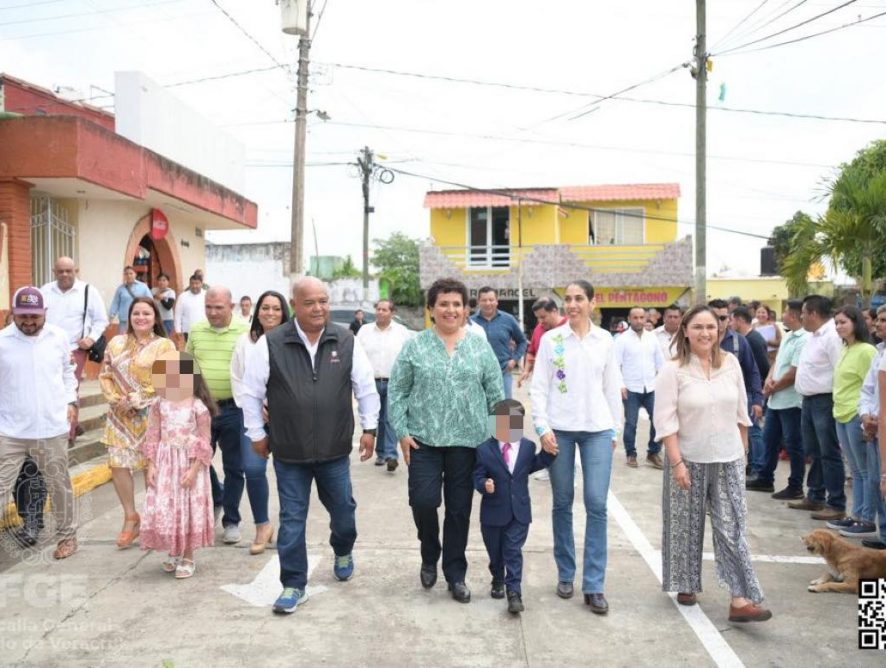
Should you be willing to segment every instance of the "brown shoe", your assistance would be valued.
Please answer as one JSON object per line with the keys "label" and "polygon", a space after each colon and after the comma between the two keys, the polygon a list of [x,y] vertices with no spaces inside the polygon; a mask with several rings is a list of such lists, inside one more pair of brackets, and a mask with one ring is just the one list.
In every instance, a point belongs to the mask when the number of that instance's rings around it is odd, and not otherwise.
{"label": "brown shoe", "polygon": [[811,501],[808,497],[807,497],[799,501],[787,503],[789,508],[793,509],[811,511],[819,511],[824,509],[824,504]]}
{"label": "brown shoe", "polygon": [[627,460],[626,462],[627,466],[631,467],[632,468],[638,468],[637,457],[633,455],[630,456],[627,456]]}
{"label": "brown shoe", "polygon": [[677,594],[677,601],[680,605],[689,606],[695,605],[697,602],[697,595],[694,593],[681,593],[683,592]]}
{"label": "brown shoe", "polygon": [[646,463],[651,466],[662,471],[663,467],[663,462],[661,456],[658,454],[648,454],[646,458]]}
{"label": "brown shoe", "polygon": [[730,605],[728,621],[732,622],[760,622],[768,620],[772,617],[772,612],[753,603],[749,603],[742,607],[737,607]]}
{"label": "brown shoe", "polygon": [[60,541],[52,555],[54,559],[59,560],[67,558],[73,555],[78,550],[78,546],[76,538],[72,537]]}
{"label": "brown shoe", "polygon": [[811,518],[815,520],[821,520],[830,521],[843,519],[845,516],[845,512],[832,508],[825,508],[825,509],[812,513]]}

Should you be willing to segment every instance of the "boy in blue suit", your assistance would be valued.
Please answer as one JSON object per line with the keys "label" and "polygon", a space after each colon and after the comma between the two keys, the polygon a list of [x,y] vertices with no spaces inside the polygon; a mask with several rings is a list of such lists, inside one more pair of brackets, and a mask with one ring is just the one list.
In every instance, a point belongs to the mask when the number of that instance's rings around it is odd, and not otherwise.
{"label": "boy in blue suit", "polygon": [[521,594],[522,564],[522,548],[526,541],[531,517],[531,507],[528,486],[529,474],[551,465],[554,456],[543,451],[536,454],[534,442],[522,437],[525,410],[518,400],[506,399],[496,404],[490,417],[490,431],[496,435],[477,447],[474,480],[475,489],[483,495],[480,512],[481,533],[490,559],[489,569],[492,575],[491,596],[499,600],[507,595],[509,613],[516,614],[524,610]]}

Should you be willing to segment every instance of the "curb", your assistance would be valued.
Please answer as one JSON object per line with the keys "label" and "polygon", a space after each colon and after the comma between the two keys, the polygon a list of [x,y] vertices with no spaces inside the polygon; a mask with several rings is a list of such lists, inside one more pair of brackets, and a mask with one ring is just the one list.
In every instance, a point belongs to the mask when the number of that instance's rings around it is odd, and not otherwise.
{"label": "curb", "polygon": [[[94,464],[88,469],[76,474],[72,477],[72,485],[75,499],[106,483],[111,480],[111,470],[107,463]],[[6,529],[21,525],[21,520],[16,511],[14,503],[10,502],[5,505],[0,521],[0,529]],[[48,502],[44,512],[49,512],[52,504]]]}

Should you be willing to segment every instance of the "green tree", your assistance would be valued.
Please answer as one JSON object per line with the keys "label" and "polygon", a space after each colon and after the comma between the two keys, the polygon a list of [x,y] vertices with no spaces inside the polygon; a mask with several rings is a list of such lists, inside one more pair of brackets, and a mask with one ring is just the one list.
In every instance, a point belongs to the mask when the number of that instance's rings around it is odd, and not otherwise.
{"label": "green tree", "polygon": [[332,279],[334,280],[344,278],[358,278],[362,277],[362,271],[355,266],[350,255],[348,255],[341,267],[334,270],[332,274]]}
{"label": "green tree", "polygon": [[400,232],[395,232],[387,239],[373,239],[374,248],[371,263],[380,270],[380,278],[386,279],[390,283],[391,289],[391,297],[396,304],[407,306],[420,306],[423,302],[419,278],[419,246],[418,241]]}
{"label": "green tree", "polygon": [[784,264],[793,247],[793,237],[796,232],[812,224],[813,220],[809,215],[802,211],[797,211],[790,220],[774,228],[768,241],[769,246],[773,247],[775,256],[776,265],[780,275],[785,276],[784,269]]}

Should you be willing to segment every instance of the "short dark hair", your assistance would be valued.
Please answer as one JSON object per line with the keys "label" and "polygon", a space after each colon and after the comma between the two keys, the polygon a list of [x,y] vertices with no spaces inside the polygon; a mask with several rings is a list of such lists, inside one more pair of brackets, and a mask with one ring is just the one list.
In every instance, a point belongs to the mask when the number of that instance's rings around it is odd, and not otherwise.
{"label": "short dark hair", "polygon": [[123,270],[123,272],[129,271],[130,270],[135,271],[134,267],[131,265],[126,265]]}
{"label": "short dark hair", "polygon": [[675,303],[673,303],[664,308],[665,313],[668,311],[676,311],[680,313],[682,315],[683,310],[682,307]]}
{"label": "short dark hair", "polygon": [[436,303],[438,296],[445,293],[458,293],[462,298],[463,305],[468,303],[468,290],[464,283],[454,278],[442,278],[436,280],[429,288],[427,294],[427,308],[433,308]]}
{"label": "short dark hair", "polygon": [[729,308],[729,304],[726,300],[720,299],[714,299],[709,301],[707,305],[709,308],[714,309]]}
{"label": "short dark hair", "polygon": [[739,306],[732,312],[732,316],[744,320],[747,324],[751,324],[753,320],[753,316],[749,307],[745,306]]}
{"label": "short dark hair", "polygon": [[160,272],[157,277],[159,281],[160,278],[164,278],[167,280],[171,280],[169,275],[168,274],[164,272]]}
{"label": "short dark hair", "polygon": [[533,313],[540,310],[551,312],[559,310],[555,301],[549,297],[541,297],[534,302],[532,306],[532,311]]}
{"label": "short dark hair", "polygon": [[239,300],[241,303],[245,301],[249,301],[251,304],[251,297],[248,295],[243,295]]}
{"label": "short dark hair", "polygon": [[520,401],[513,399],[505,399],[498,402],[493,406],[491,414],[498,416],[500,415],[505,416],[509,415],[515,409],[521,416],[525,416],[525,408]]}
{"label": "short dark hair", "polygon": [[477,299],[473,297],[470,297],[468,301],[468,307],[472,310],[476,308],[478,304]]}
{"label": "short dark hair", "polygon": [[392,312],[396,310],[395,304],[394,303],[391,299],[385,298],[386,299],[381,299],[377,301],[374,305],[374,308],[377,308],[380,304],[384,302],[388,303],[389,307]]}
{"label": "short dark hair", "polygon": [[585,293],[589,301],[593,299],[595,293],[593,285],[589,281],[582,279],[576,279],[578,280],[573,280],[567,283],[567,288],[573,285],[580,287]]}
{"label": "short dark hair", "polygon": [[192,281],[198,281],[202,282],[202,277],[196,274],[192,274],[189,278],[189,282]]}
{"label": "short dark hair", "polygon": [[824,318],[828,318],[831,316],[832,308],[832,303],[829,298],[821,295],[808,295],[801,302],[808,312],[817,314]]}
{"label": "short dark hair", "polygon": [[628,313],[628,317],[630,317],[631,312],[635,310],[639,310],[643,311],[644,315],[647,314],[647,309],[644,307],[636,305],[634,305],[629,308]]}
{"label": "short dark hair", "polygon": [[484,286],[479,289],[477,293],[479,297],[487,293],[494,293],[497,299],[497,290],[489,286]]}
{"label": "short dark hair", "polygon": [[[742,300],[741,297],[737,296],[731,296],[726,303],[727,303],[727,309],[729,304],[733,304],[740,305],[742,304]],[[717,308],[723,308],[721,307],[714,307]]]}
{"label": "short dark hair", "polygon": [[355,316],[358,313],[363,313],[363,309],[362,309],[359,308],[354,311]]}
{"label": "short dark hair", "polygon": [[755,311],[756,311],[756,309],[760,307],[761,303],[759,300],[753,300],[749,303],[749,307]]}
{"label": "short dark hair", "polygon": [[853,334],[856,342],[861,342],[870,343],[870,334],[861,312],[857,307],[849,305],[837,309],[834,315],[842,314],[853,323]]}
{"label": "short dark hair", "polygon": [[798,316],[801,314],[802,310],[803,301],[798,299],[791,300],[787,300],[786,309],[793,312]]}

